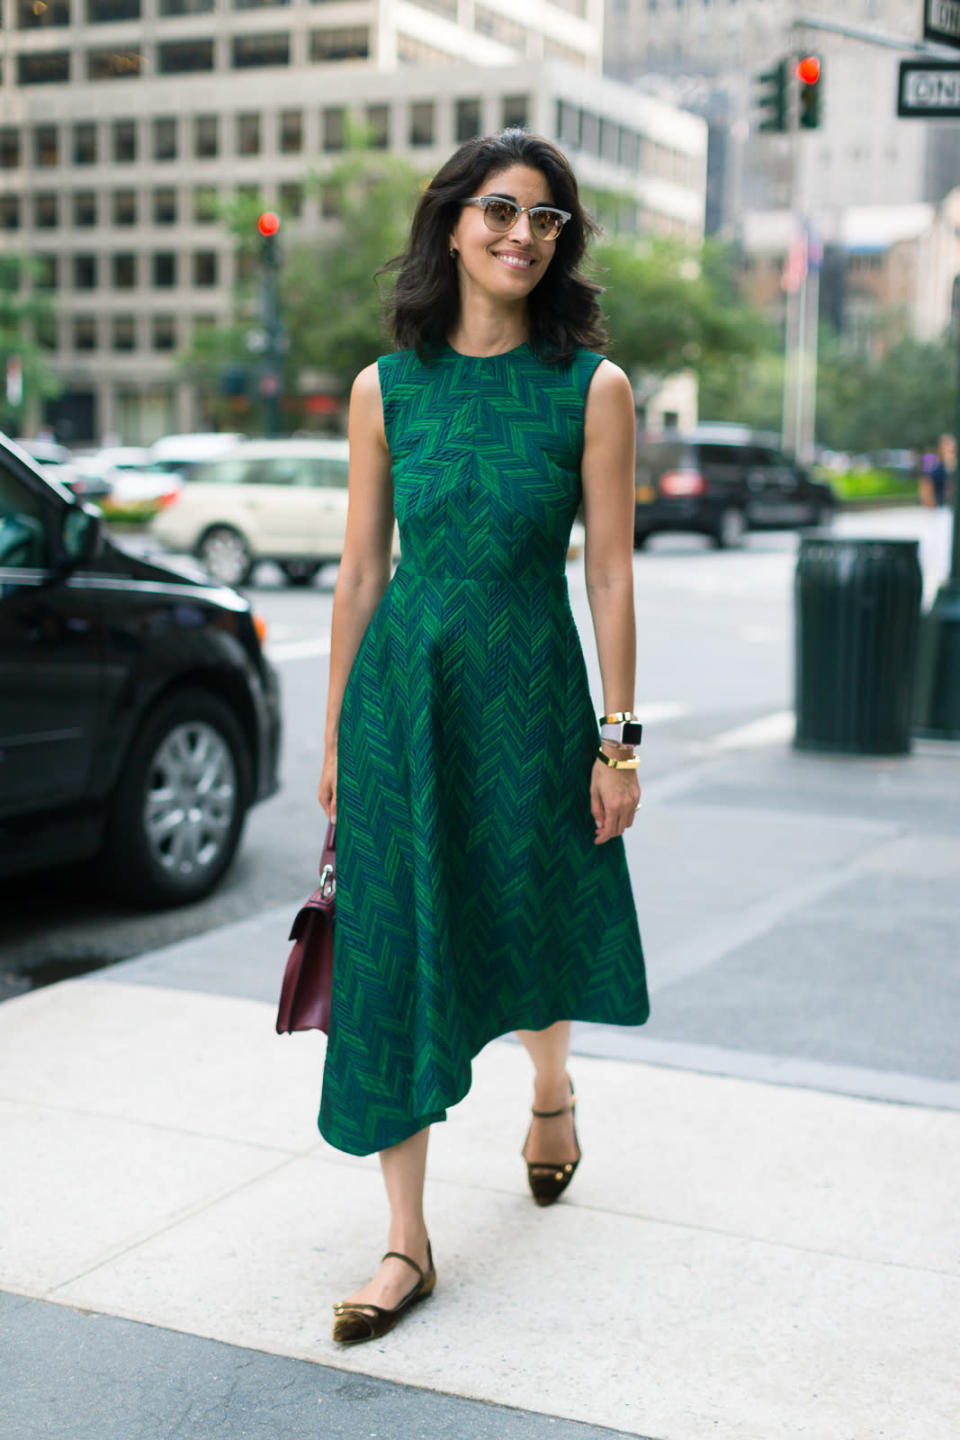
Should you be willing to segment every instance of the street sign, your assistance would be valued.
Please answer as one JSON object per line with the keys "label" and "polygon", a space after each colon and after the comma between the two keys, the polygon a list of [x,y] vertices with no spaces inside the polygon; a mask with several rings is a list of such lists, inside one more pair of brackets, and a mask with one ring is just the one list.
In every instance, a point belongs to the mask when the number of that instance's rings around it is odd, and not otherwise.
{"label": "street sign", "polygon": [[951,47],[960,49],[960,0],[925,0],[924,15],[924,38]]}
{"label": "street sign", "polygon": [[941,119],[960,118],[960,61],[901,61],[897,113],[900,118],[934,118]]}

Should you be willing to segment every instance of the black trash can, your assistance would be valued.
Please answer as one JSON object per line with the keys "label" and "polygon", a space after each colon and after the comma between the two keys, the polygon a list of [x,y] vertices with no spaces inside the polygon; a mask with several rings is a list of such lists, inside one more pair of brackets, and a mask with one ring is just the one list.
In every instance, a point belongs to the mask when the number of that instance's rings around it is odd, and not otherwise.
{"label": "black trash can", "polygon": [[795,579],[795,664],[796,746],[801,749],[879,755],[908,753],[909,745],[922,584],[917,541],[856,539],[812,536],[801,540]]}

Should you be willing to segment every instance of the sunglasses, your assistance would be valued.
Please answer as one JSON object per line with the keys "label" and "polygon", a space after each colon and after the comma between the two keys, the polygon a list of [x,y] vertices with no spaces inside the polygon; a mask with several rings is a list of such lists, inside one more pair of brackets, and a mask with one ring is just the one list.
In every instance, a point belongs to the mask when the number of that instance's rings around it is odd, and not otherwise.
{"label": "sunglasses", "polygon": [[544,205],[536,205],[532,207],[522,207],[515,202],[495,195],[485,195],[464,200],[463,205],[478,205],[481,209],[486,227],[496,233],[506,233],[514,227],[522,214],[528,214],[531,231],[535,238],[541,241],[550,241],[556,239],[563,227],[571,218],[571,213],[558,208]]}

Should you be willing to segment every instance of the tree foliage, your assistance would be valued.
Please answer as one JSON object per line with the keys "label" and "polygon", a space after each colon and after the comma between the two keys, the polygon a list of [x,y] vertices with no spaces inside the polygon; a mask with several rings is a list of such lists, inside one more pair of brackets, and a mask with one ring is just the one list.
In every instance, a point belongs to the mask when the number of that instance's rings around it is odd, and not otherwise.
{"label": "tree foliage", "polygon": [[[14,254],[2,254],[0,258],[0,429],[17,434],[22,429],[23,417],[33,401],[56,395],[62,387],[36,340],[38,330],[52,321],[54,312],[50,299],[40,291],[27,292],[22,283],[28,276],[37,274],[37,268],[28,260]],[[5,381],[8,360],[18,358],[22,367],[23,400],[15,406],[8,401]]]}
{"label": "tree foliage", "polygon": [[771,343],[769,327],[761,315],[743,302],[737,287],[733,257],[728,248],[712,241],[697,249],[671,239],[655,239],[640,246],[623,238],[600,242],[594,252],[598,280],[605,288],[601,301],[611,342],[609,356],[626,370],[640,391],[651,391],[669,376],[685,370],[695,371],[702,384],[722,386],[730,366],[760,355]]}

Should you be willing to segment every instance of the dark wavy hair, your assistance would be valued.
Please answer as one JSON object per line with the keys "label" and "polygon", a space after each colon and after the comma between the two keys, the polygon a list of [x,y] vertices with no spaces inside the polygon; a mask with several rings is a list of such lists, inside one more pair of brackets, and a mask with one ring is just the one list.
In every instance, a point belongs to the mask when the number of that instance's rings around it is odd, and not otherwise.
{"label": "dark wavy hair", "polygon": [[603,289],[580,274],[589,235],[599,229],[581,205],[576,179],[568,160],[552,142],[512,127],[492,136],[470,140],[459,148],[424,189],[414,215],[408,249],[384,268],[398,273],[387,316],[399,349],[414,348],[421,359],[430,360],[459,318],[460,298],[457,269],[449,254],[449,236],[459,217],[462,201],[475,195],[486,180],[516,164],[540,171],[548,181],[554,204],[572,214],[556,241],[555,255],[542,278],[528,297],[529,343],[535,354],[547,363],[568,364],[577,346],[600,350],[607,341],[597,297]]}

